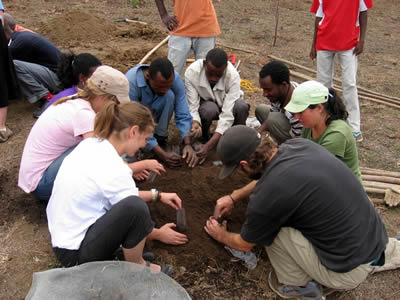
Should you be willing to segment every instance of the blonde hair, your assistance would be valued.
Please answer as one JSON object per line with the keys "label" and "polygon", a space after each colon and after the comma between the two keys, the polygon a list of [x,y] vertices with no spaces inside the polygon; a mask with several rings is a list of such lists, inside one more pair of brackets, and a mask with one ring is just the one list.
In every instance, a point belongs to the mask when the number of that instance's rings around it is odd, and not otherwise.
{"label": "blonde hair", "polygon": [[248,164],[251,169],[256,170],[256,172],[264,172],[265,167],[267,162],[271,157],[277,147],[277,145],[275,141],[268,135],[263,135],[259,145],[256,149],[250,156],[248,160]]}
{"label": "blonde hair", "polygon": [[117,104],[114,102],[108,102],[96,116],[94,130],[94,135],[99,138],[104,139],[109,138],[111,134],[115,133],[119,134],[123,130],[132,126],[137,125],[140,132],[144,132],[154,129],[156,125],[154,122],[151,111],[145,106],[137,102],[130,102],[121,104]]}
{"label": "blonde hair", "polygon": [[51,105],[57,105],[66,102],[66,101],[80,98],[90,102],[90,100],[96,97],[97,96],[103,96],[103,97],[113,101],[116,102],[118,101],[117,97],[114,95],[109,94],[100,89],[89,79],[88,79],[84,88],[82,89],[78,89],[78,93],[75,95],[70,96],[61,98]]}

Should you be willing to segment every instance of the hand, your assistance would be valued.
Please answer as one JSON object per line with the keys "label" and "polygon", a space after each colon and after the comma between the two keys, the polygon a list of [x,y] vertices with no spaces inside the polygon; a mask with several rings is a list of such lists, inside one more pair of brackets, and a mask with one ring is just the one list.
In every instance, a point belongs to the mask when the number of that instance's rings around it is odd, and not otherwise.
{"label": "hand", "polygon": [[221,224],[216,221],[213,217],[211,217],[206,221],[206,225],[204,226],[204,230],[213,238],[219,242],[222,242],[224,234],[226,233],[227,222],[225,221]]}
{"label": "hand", "polygon": [[178,209],[182,207],[182,201],[176,193],[164,193],[164,192],[160,194],[160,201],[170,206],[175,209]]}
{"label": "hand", "polygon": [[214,216],[217,220],[226,214],[230,214],[234,206],[233,200],[232,200],[231,196],[227,195],[222,197],[217,200],[214,213]]}
{"label": "hand", "polygon": [[195,138],[198,138],[202,136],[202,128],[199,122],[197,121],[193,121],[192,124],[190,131],[191,136]]}
{"label": "hand", "polygon": [[363,51],[364,46],[364,42],[363,41],[359,41],[357,45],[355,47],[353,51],[353,52],[356,56],[360,55]]}
{"label": "hand", "polygon": [[165,173],[166,171],[163,165],[158,162],[158,161],[154,159],[152,160],[145,160],[146,164],[146,170],[152,171],[158,175],[161,175],[161,172],[163,172]]}
{"label": "hand", "polygon": [[162,21],[169,31],[173,31],[174,30],[178,27],[179,23],[174,15],[174,17],[167,15],[162,17]]}
{"label": "hand", "polygon": [[134,179],[139,181],[146,180],[149,175],[149,172],[146,170],[140,170],[142,171],[134,172],[133,177]]}
{"label": "hand", "polygon": [[166,244],[175,245],[180,245],[184,244],[188,242],[188,239],[186,235],[175,231],[173,228],[177,226],[173,223],[168,223],[159,228],[159,240],[164,243]]}
{"label": "hand", "polygon": [[314,60],[316,57],[317,56],[315,46],[316,45],[312,45],[312,47],[309,55],[312,60]]}
{"label": "hand", "polygon": [[165,152],[163,157],[162,158],[167,164],[170,167],[177,167],[181,166],[181,156],[173,152]]}
{"label": "hand", "polygon": [[199,160],[196,154],[191,145],[185,145],[185,146],[183,149],[183,153],[182,158],[187,160],[186,161],[186,162],[190,168],[191,168],[195,167]]}
{"label": "hand", "polygon": [[207,144],[201,144],[200,146],[200,150],[196,152],[197,156],[198,157],[200,161],[199,164],[201,164],[206,160],[208,152],[208,148]]}

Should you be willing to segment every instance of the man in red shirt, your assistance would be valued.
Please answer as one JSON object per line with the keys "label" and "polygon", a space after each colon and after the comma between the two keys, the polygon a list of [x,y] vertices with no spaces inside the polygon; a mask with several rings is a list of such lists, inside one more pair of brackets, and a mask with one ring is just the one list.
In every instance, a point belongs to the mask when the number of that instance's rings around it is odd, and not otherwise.
{"label": "man in red shirt", "polygon": [[338,55],[342,73],[343,98],[349,115],[348,122],[352,129],[353,134],[357,141],[362,141],[363,137],[360,128],[360,112],[356,82],[357,72],[357,56],[363,52],[367,26],[368,10],[373,7],[373,0],[313,0],[312,6],[310,11],[316,14],[314,36],[310,56],[313,59],[317,58],[317,80],[330,89],[332,86],[334,55]]}

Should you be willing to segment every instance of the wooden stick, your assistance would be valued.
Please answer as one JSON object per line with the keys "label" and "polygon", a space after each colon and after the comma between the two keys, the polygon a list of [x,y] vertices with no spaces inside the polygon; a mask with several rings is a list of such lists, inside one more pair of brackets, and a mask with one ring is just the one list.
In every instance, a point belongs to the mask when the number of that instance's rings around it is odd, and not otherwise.
{"label": "wooden stick", "polygon": [[134,23],[143,25],[147,25],[148,23],[136,20],[126,19],[125,18],[125,22],[130,23]]}
{"label": "wooden stick", "polygon": [[373,175],[386,176],[391,177],[400,178],[400,172],[390,171],[383,170],[364,167],[360,167],[360,172],[361,170],[362,175]]}
{"label": "wooden stick", "polygon": [[239,61],[235,64],[235,68],[238,70],[241,63],[241,60],[237,60]]}
{"label": "wooden stick", "polygon": [[398,185],[386,183],[371,181],[363,181],[363,185],[366,187],[378,188],[385,189],[391,189],[397,193],[400,193],[400,188]]}
{"label": "wooden stick", "polygon": [[277,3],[275,15],[275,32],[274,36],[273,47],[275,47],[276,43],[277,35],[279,20],[279,0],[277,0]]}
{"label": "wooden stick", "polygon": [[384,189],[379,188],[365,187],[366,192],[369,193],[378,194],[382,194],[384,195],[386,190]]}
{"label": "wooden stick", "polygon": [[358,94],[361,95],[369,97],[372,97],[376,99],[383,100],[387,100],[385,101],[391,102],[396,104],[400,104],[400,102],[399,100],[395,100],[387,97],[376,95],[371,94],[360,90],[359,89]]}
{"label": "wooden stick", "polygon": [[144,63],[148,58],[162,46],[166,43],[167,43],[170,37],[169,34],[167,37],[158,44],[151,50],[145,55],[139,63],[140,64]]}
{"label": "wooden stick", "polygon": [[242,51],[243,52],[252,54],[259,55],[260,53],[256,51],[242,48],[235,47],[223,44],[223,43],[218,42],[217,44],[220,46],[234,50]]}
{"label": "wooden stick", "polygon": [[[379,182],[395,184],[400,185],[400,178],[397,178],[385,176],[369,175],[361,175],[362,180],[371,181],[375,181]],[[400,186],[399,187],[400,189]]]}

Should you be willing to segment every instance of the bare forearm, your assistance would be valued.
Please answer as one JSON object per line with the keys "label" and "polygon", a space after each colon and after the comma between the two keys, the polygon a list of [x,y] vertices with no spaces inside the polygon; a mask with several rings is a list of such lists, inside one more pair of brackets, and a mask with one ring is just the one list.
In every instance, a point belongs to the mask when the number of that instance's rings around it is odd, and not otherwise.
{"label": "bare forearm", "polygon": [[359,40],[360,42],[364,42],[365,40],[367,27],[368,15],[368,11],[362,11],[364,12],[360,12],[359,23],[360,21],[360,35]]}
{"label": "bare forearm", "polygon": [[160,230],[156,228],[153,228],[152,232],[147,236],[147,240],[159,240],[160,238]]}
{"label": "bare forearm", "polygon": [[248,198],[252,192],[257,182],[258,181],[254,180],[248,184],[240,189],[232,191],[231,197],[234,199],[234,203],[235,202],[241,201]]}
{"label": "bare forearm", "polygon": [[139,197],[146,202],[151,202],[152,200],[152,192],[150,191],[139,191]]}
{"label": "bare forearm", "polygon": [[221,136],[221,134],[216,132],[215,132],[212,137],[207,143],[207,147],[209,151],[210,150],[214,149],[217,145]]}
{"label": "bare forearm", "polygon": [[236,233],[233,233],[225,231],[220,241],[223,244],[229,247],[237,250],[242,251],[248,252],[249,251],[254,247],[254,244],[252,244],[248,243],[241,238],[240,234]]}
{"label": "bare forearm", "polygon": [[168,13],[165,7],[164,1],[162,0],[155,0],[156,5],[158,9],[159,13],[161,17],[168,15]]}
{"label": "bare forearm", "polygon": [[321,23],[322,18],[320,17],[316,17],[315,20],[314,29],[313,40],[312,44],[314,48],[315,47],[317,36],[318,28],[320,21]]}

